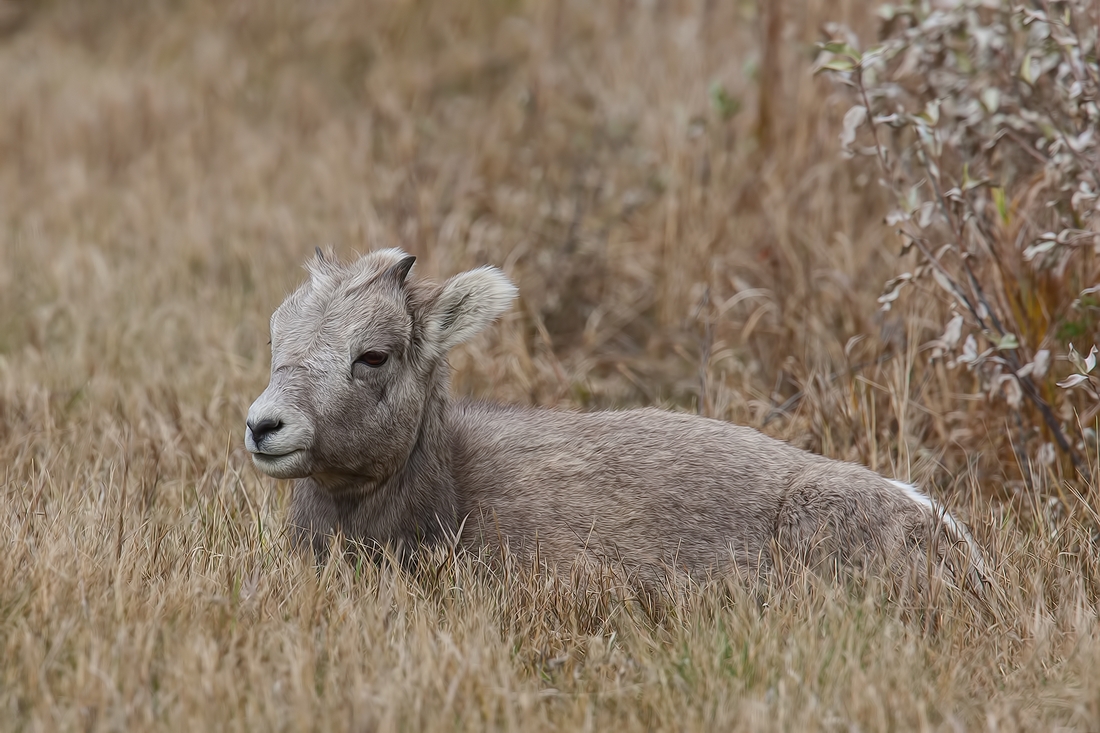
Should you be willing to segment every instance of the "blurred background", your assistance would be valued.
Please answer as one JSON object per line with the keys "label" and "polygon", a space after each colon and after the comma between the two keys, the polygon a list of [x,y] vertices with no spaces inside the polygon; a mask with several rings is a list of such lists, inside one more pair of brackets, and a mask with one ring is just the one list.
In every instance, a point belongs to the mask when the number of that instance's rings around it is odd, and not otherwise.
{"label": "blurred background", "polygon": [[224,451],[238,455],[244,410],[267,381],[267,316],[303,277],[301,264],[319,244],[346,259],[373,248],[400,247],[417,256],[417,274],[440,278],[486,262],[502,266],[520,287],[521,299],[502,325],[453,356],[456,392],[524,403],[589,408],[658,405],[754,425],[813,450],[956,492],[1012,497],[1034,471],[1012,444],[1013,412],[991,401],[966,370],[930,365],[925,347],[942,332],[947,296],[931,288],[907,294],[884,313],[876,300],[899,266],[900,238],[882,221],[889,204],[871,159],[843,160],[838,139],[851,98],[811,69],[830,22],[844,22],[863,38],[875,39],[877,3],[859,0],[439,1],[4,0],[0,19],[0,438],[48,426],[70,437],[85,429],[107,431],[134,451],[154,452],[159,466],[200,466]]}

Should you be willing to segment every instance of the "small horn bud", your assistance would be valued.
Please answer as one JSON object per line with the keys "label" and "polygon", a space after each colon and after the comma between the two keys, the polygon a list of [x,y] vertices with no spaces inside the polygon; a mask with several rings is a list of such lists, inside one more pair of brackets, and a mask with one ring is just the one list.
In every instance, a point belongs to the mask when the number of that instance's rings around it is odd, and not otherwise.
{"label": "small horn bud", "polygon": [[398,285],[403,285],[416,259],[414,255],[408,255],[392,266],[386,271],[386,276],[395,280]]}

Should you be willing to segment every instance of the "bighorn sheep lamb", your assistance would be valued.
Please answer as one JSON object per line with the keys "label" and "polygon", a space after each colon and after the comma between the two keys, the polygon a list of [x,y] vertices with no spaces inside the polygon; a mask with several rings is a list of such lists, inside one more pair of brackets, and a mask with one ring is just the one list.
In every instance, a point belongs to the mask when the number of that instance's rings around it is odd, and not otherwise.
{"label": "bighorn sheep lamb", "polygon": [[754,430],[706,418],[651,409],[584,413],[451,400],[447,352],[493,322],[509,308],[517,290],[500,270],[487,266],[454,276],[441,286],[407,277],[415,258],[395,249],[372,252],[347,265],[319,256],[308,264],[310,276],[271,316],[271,382],[248,411],[245,442],[258,469],[275,478],[296,479],[289,522],[296,541],[323,556],[334,533],[372,545],[410,548],[455,540],[466,547],[506,544],[509,549],[556,566],[567,566],[579,558],[605,558],[643,574],[674,571],[698,577],[714,572],[768,570],[778,550],[802,559],[826,559],[842,567],[864,566],[873,559],[914,568],[956,556],[952,577],[982,573],[980,553],[963,527],[917,489],[858,466],[811,454]]}

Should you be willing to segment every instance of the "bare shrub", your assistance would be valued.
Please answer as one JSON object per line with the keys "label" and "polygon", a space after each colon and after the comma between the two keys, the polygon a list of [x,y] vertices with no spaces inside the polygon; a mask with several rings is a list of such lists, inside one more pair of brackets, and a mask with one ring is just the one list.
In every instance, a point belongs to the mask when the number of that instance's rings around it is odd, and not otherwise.
{"label": "bare shrub", "polygon": [[[817,66],[848,88],[853,104],[845,116],[840,139],[845,157],[866,156],[876,159],[882,183],[897,204],[885,221],[900,233],[909,268],[886,282],[878,303],[888,311],[907,289],[940,295],[943,334],[923,347],[951,376],[941,381],[942,389],[967,391],[973,382],[987,397],[988,420],[1010,424],[1011,447],[1021,464],[1050,467],[1060,454],[1077,473],[1088,476],[1086,453],[1094,450],[1095,432],[1080,429],[1093,421],[1100,408],[1089,374],[1096,361],[1078,355],[1073,344],[1092,344],[1100,331],[1100,133],[1100,65],[1097,61],[1098,8],[1085,0],[1025,5],[969,0],[957,3],[911,2],[881,8],[881,43],[861,51],[852,33],[832,25],[833,40],[823,44]],[[1066,372],[1069,363],[1078,374],[1057,382]]]}

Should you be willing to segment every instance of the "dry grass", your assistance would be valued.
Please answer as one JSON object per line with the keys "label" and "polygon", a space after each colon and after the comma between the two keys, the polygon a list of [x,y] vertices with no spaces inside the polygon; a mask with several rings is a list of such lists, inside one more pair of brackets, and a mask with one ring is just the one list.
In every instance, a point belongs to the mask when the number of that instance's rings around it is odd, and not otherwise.
{"label": "dry grass", "polygon": [[[1097,487],[1027,471],[1003,458],[1005,425],[990,420],[963,376],[926,367],[929,301],[876,317],[874,301],[895,257],[872,180],[835,160],[837,105],[808,77],[809,45],[826,16],[867,23],[868,3],[791,0],[782,25],[756,17],[754,3],[674,2],[171,2],[61,1],[3,5],[0,27],[0,287],[0,629],[0,728],[16,730],[763,729],[1100,729]],[[757,425],[801,445],[923,483],[967,518],[995,560],[1005,593],[980,608],[951,595],[934,599],[935,613],[886,601],[884,591],[805,584],[750,593],[737,585],[701,589],[650,612],[599,583],[563,589],[520,567],[493,579],[476,560],[439,558],[421,575],[336,563],[319,572],[290,553],[281,532],[288,487],[260,478],[240,447],[243,412],[267,380],[266,320],[317,243],[347,253],[396,244],[418,255],[420,272],[443,275],[484,261],[503,264],[521,286],[522,306],[493,334],[455,355],[456,390],[520,402],[587,406],[661,404]],[[760,49],[766,27],[783,31],[778,51]],[[763,114],[756,79],[768,79]]]}

